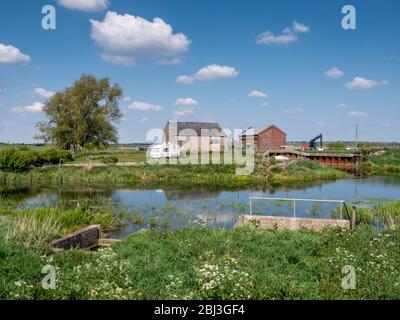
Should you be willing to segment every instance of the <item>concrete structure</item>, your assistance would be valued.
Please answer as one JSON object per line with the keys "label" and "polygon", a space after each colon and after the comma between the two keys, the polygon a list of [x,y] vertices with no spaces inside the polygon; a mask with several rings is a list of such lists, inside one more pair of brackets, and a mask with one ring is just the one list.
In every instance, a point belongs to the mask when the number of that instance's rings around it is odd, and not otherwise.
{"label": "concrete structure", "polygon": [[316,152],[310,153],[298,151],[293,149],[277,148],[272,148],[267,151],[263,156],[268,157],[285,156],[291,159],[295,159],[298,158],[303,159],[307,159],[324,164],[335,166],[359,166],[362,162],[363,158],[361,154],[351,154],[343,153],[345,154],[336,153],[332,153]]}
{"label": "concrete structure", "polygon": [[60,251],[77,248],[89,250],[95,248],[99,246],[100,230],[100,225],[93,225],[73,233],[56,240],[50,243],[50,247]]}
{"label": "concrete structure", "polygon": [[279,147],[286,144],[286,133],[274,125],[267,127],[251,127],[244,131],[240,136],[241,141],[243,147],[253,147],[258,149],[262,149],[266,150],[267,149]]}
{"label": "concrete structure", "polygon": [[191,152],[195,152],[224,151],[227,141],[227,137],[218,123],[194,122],[182,122],[168,121],[164,129],[164,142],[169,143],[178,144],[181,148],[182,153]]}
{"label": "concrete structure", "polygon": [[235,227],[241,226],[250,223],[254,223],[258,224],[260,228],[265,229],[273,229],[277,228],[279,229],[298,230],[303,228],[312,230],[317,231],[321,231],[328,227],[337,227],[345,229],[350,229],[350,220],[326,219],[305,218],[291,217],[263,216],[245,215],[240,215],[235,225]]}

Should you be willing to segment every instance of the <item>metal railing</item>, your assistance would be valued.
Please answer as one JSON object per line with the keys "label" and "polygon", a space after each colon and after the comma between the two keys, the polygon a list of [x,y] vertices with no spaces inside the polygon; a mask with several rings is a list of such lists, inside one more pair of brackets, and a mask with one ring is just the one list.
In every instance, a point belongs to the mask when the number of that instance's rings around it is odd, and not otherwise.
{"label": "metal railing", "polygon": [[285,201],[292,202],[293,204],[293,216],[296,217],[296,202],[309,202],[328,203],[339,203],[340,205],[340,219],[343,220],[343,207],[344,209],[345,207],[348,218],[350,219],[349,213],[346,205],[345,200],[329,200],[313,199],[309,199],[287,198],[275,198],[255,197],[249,197],[249,201],[250,201],[249,205],[250,209],[250,215],[253,215],[253,205],[252,201],[255,200],[277,201]]}

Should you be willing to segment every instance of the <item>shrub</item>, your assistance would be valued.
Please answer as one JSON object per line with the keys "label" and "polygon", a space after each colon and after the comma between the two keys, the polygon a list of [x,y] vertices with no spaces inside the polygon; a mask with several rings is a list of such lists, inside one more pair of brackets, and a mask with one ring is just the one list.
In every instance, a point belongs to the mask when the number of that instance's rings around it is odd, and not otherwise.
{"label": "shrub", "polygon": [[20,172],[28,170],[30,166],[30,162],[28,158],[27,153],[23,151],[19,151],[14,148],[4,148],[0,150],[0,170],[8,172]]}
{"label": "shrub", "polygon": [[63,162],[72,160],[72,155],[70,152],[53,148],[50,148],[43,151],[38,151],[27,148],[17,148],[8,147],[6,148],[0,149],[0,171],[11,172],[21,172],[29,170],[31,167],[35,167],[42,166],[48,164],[58,164]]}
{"label": "shrub", "polygon": [[70,152],[63,150],[59,150],[54,148],[50,148],[45,150],[42,154],[42,161],[46,164],[58,164],[58,163],[72,160],[72,156]]}

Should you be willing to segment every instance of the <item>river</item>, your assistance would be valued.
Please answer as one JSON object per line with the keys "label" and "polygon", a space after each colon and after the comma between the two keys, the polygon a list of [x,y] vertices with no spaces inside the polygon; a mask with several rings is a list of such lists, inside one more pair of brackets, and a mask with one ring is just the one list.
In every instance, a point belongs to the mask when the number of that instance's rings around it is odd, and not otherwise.
{"label": "river", "polygon": [[[36,208],[47,206],[58,206],[72,209],[78,205],[88,207],[95,211],[100,208],[104,211],[108,210],[113,211],[124,212],[124,222],[120,229],[109,232],[109,236],[116,238],[123,238],[130,234],[148,226],[150,220],[157,221],[159,227],[177,228],[183,225],[198,223],[232,228],[239,214],[249,214],[249,197],[290,198],[344,200],[350,205],[366,206],[391,199],[400,199],[400,177],[372,177],[363,179],[355,178],[315,184],[304,187],[284,187],[260,189],[250,189],[234,191],[222,190],[192,189],[177,190],[173,189],[165,190],[141,190],[133,187],[85,186],[74,186],[48,187],[44,186],[15,188],[11,189],[0,188],[1,199],[13,199],[19,208],[27,207]],[[326,218],[338,218],[338,204],[330,203],[297,203],[296,208],[296,216]],[[289,202],[271,201],[253,201],[253,214],[289,216],[293,216],[293,204]]]}

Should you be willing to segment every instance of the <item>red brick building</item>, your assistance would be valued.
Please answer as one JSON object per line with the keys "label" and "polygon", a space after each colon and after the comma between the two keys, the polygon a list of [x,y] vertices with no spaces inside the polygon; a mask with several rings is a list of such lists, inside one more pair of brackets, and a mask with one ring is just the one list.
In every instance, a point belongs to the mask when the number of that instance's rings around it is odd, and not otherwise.
{"label": "red brick building", "polygon": [[256,128],[251,127],[246,130],[240,135],[240,139],[243,147],[249,147],[253,146],[258,149],[267,149],[274,148],[282,146],[286,144],[286,133],[274,125],[267,127],[254,127]]}

